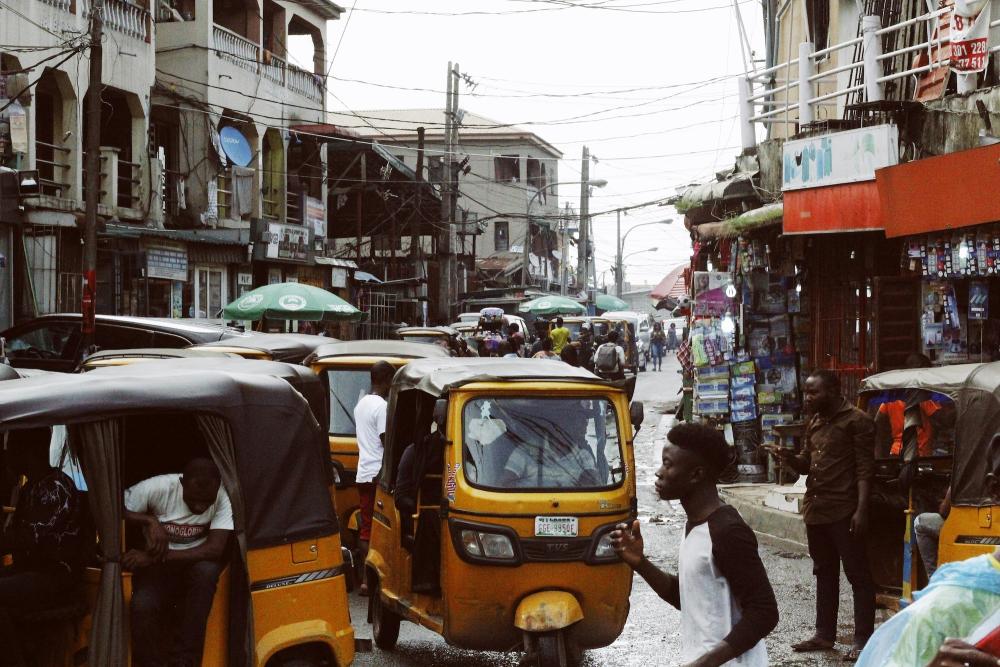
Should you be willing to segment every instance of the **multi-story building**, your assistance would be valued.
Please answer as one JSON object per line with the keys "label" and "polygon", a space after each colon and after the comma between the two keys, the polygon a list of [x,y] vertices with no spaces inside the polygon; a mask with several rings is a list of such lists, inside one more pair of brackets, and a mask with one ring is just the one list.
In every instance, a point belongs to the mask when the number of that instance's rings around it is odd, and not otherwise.
{"label": "multi-story building", "polygon": [[[344,228],[369,230],[389,215],[412,219],[409,203],[414,174],[388,152],[351,132],[325,123],[326,22],[338,19],[343,9],[328,0],[160,0],[104,0],[101,174],[98,239],[98,313],[215,318],[223,305],[253,286],[287,279],[349,292],[343,275],[356,265],[342,259]],[[0,161],[5,185],[0,220],[0,328],[39,313],[79,309],[84,200],[84,160],[90,0],[8,0],[0,11]],[[427,211],[441,207],[432,190],[423,199]],[[9,190],[23,179],[22,196]],[[392,181],[375,182],[391,171]],[[37,179],[37,194],[26,187]],[[359,162],[366,171],[357,177]]]}
{"label": "multi-story building", "polygon": [[[547,287],[559,281],[560,237],[558,231],[560,216],[557,189],[552,186],[558,182],[558,163],[563,155],[559,150],[530,130],[506,124],[466,111],[460,119],[457,145],[453,156],[459,170],[457,229],[458,255],[466,261],[459,268],[460,293],[479,288],[471,271],[475,262],[495,272],[511,276],[516,284],[521,284],[521,266],[529,213],[531,217],[530,254],[530,283]],[[447,177],[445,113],[442,109],[396,109],[327,114],[331,123],[353,126],[359,134],[382,144],[409,168],[416,168],[418,128],[424,128],[425,179],[434,184]]]}

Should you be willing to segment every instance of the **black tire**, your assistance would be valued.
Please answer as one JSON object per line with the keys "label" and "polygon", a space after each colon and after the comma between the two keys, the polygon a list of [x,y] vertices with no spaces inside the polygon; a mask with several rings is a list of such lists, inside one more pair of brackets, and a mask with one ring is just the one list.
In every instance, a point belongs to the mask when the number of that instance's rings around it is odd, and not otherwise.
{"label": "black tire", "polygon": [[372,623],[374,643],[381,649],[388,651],[393,649],[397,642],[400,629],[401,618],[387,607],[382,599],[380,585],[377,576],[372,575],[369,584],[372,608]]}
{"label": "black tire", "polygon": [[564,637],[562,632],[555,633],[538,636],[536,645],[537,649],[537,667],[569,667],[570,663],[567,654]]}

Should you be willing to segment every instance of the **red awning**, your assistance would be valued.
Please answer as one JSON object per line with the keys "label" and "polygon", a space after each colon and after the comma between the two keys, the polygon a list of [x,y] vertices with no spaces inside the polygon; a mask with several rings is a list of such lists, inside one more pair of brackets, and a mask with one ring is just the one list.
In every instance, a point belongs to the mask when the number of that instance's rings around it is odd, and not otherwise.
{"label": "red awning", "polygon": [[817,188],[788,191],[784,193],[784,209],[783,232],[787,234],[803,234],[849,232],[880,230],[884,228],[879,192],[875,180]]}
{"label": "red awning", "polygon": [[651,297],[658,300],[669,297],[674,298],[679,298],[684,296],[688,293],[685,278],[685,270],[688,265],[679,265],[668,273],[650,292]]}
{"label": "red awning", "polygon": [[886,218],[886,236],[891,238],[952,229],[1000,220],[1000,199],[997,195],[997,187],[1000,182],[1000,145],[992,145],[914,161],[876,171],[876,180],[883,210],[891,212]]}

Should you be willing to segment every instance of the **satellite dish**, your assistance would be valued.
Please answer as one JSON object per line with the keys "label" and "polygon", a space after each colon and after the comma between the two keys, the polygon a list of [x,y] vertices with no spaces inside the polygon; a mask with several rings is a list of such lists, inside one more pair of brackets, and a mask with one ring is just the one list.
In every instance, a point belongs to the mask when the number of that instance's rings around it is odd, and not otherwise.
{"label": "satellite dish", "polygon": [[249,165],[253,156],[253,152],[249,143],[242,133],[237,128],[230,126],[225,126],[219,132],[222,150],[231,161],[238,166],[245,167]]}

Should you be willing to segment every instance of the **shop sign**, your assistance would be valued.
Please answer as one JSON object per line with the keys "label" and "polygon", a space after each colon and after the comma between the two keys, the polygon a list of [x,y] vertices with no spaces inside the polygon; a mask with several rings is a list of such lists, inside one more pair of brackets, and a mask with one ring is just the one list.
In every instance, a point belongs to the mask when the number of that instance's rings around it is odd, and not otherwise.
{"label": "shop sign", "polygon": [[306,196],[305,199],[305,216],[306,226],[313,230],[315,238],[325,238],[327,233],[326,208],[324,202],[320,199]]}
{"label": "shop sign", "polygon": [[269,259],[305,262],[309,257],[309,241],[310,231],[308,227],[297,225],[292,225],[277,223],[267,223],[261,235],[260,240],[264,246],[264,258]]}
{"label": "shop sign", "polygon": [[247,272],[238,272],[237,275],[237,286],[248,286],[252,285],[252,274]]}
{"label": "shop sign", "polygon": [[348,272],[346,268],[340,267],[333,267],[331,270],[331,287],[336,288],[347,288],[347,282]]}
{"label": "shop sign", "polygon": [[158,241],[146,245],[146,275],[150,278],[162,279],[176,281],[188,281],[188,261],[186,248],[183,244]]}
{"label": "shop sign", "polygon": [[894,125],[878,125],[863,128],[786,142],[783,147],[782,169],[783,173],[782,190],[785,191],[875,180],[875,170],[898,164],[899,159],[898,128]]}

